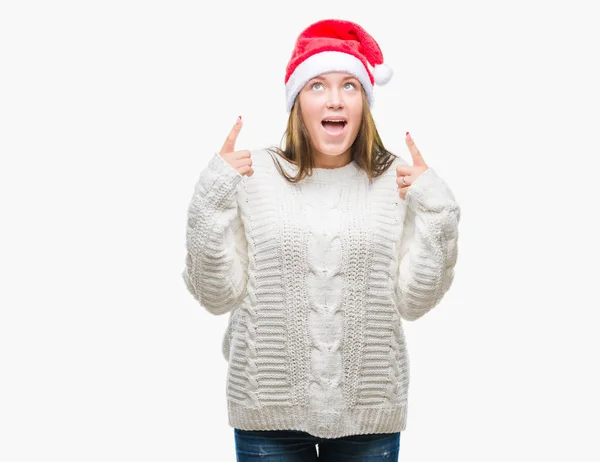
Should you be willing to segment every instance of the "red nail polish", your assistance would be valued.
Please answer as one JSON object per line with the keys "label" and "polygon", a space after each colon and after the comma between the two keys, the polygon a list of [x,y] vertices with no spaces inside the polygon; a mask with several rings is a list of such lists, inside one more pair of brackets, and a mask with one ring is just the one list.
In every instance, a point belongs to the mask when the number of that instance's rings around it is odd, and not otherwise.
{"label": "red nail polish", "polygon": [[408,130],[406,133],[407,137],[409,134]]}

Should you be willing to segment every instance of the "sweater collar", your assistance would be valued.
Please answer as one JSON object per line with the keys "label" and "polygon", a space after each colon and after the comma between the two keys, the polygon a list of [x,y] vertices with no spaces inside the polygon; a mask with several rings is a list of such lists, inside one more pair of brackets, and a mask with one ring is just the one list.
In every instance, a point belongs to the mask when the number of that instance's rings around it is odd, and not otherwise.
{"label": "sweater collar", "polygon": [[[347,164],[341,167],[333,168],[313,168],[311,176],[306,176],[303,181],[305,182],[326,183],[334,183],[350,179],[356,177],[361,171],[361,170],[354,160]],[[283,162],[288,168],[290,173],[295,174],[297,171],[297,167],[292,162]]]}
{"label": "sweater collar", "polygon": [[360,169],[354,160],[342,167],[332,168],[312,168],[312,176],[307,176],[306,179],[308,182],[333,183],[354,177],[359,173]]}

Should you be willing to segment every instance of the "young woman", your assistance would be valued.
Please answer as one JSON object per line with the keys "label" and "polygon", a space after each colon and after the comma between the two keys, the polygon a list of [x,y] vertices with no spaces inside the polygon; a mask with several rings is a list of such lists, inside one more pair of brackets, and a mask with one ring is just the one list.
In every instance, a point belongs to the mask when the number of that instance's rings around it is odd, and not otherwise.
{"label": "young woman", "polygon": [[375,40],[357,24],[340,20],[322,20],[301,32],[286,71],[285,88],[289,117],[284,146],[254,151],[238,150],[235,144],[243,123],[239,117],[219,153],[215,154],[201,174],[188,209],[186,266],[183,275],[188,290],[203,307],[215,315],[229,314],[229,323],[223,339],[222,352],[229,365],[226,384],[229,424],[233,427],[238,460],[291,461],[398,460],[400,433],[406,428],[409,376],[409,362],[401,320],[417,320],[438,304],[452,283],[457,254],[459,207],[448,185],[426,162],[408,133],[405,138],[413,165],[384,149],[370,112],[374,84],[385,84],[392,75]]}

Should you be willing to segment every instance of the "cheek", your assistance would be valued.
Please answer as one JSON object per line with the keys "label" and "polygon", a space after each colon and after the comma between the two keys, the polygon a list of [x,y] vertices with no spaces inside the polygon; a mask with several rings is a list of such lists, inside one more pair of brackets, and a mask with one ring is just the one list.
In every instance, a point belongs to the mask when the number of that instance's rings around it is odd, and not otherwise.
{"label": "cheek", "polygon": [[319,132],[318,131],[321,127],[321,122],[320,117],[318,111],[312,111],[308,107],[307,110],[302,112],[303,121],[306,128],[311,134]]}
{"label": "cheek", "polygon": [[362,98],[360,102],[356,107],[355,110],[355,115],[359,121],[362,120],[363,113],[363,109]]}
{"label": "cheek", "polygon": [[305,125],[310,129],[314,125],[315,115],[315,107],[314,103],[308,98],[304,98],[300,100],[301,108],[301,114]]}
{"label": "cheek", "polygon": [[362,120],[363,109],[362,98],[355,102],[357,103],[352,105],[351,116],[355,124],[360,125],[360,124]]}
{"label": "cheek", "polygon": [[319,100],[318,95],[313,94],[306,92],[301,92],[298,97],[303,112],[309,114],[315,111],[319,104]]}
{"label": "cheek", "polygon": [[362,110],[360,110],[353,114],[352,115],[354,122],[354,131],[358,132],[358,131],[360,128],[362,121]]}

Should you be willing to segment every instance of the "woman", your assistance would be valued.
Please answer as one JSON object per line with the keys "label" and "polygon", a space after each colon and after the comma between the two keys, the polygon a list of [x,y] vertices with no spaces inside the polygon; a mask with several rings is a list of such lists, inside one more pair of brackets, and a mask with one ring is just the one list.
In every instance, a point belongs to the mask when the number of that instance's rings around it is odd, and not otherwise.
{"label": "woman", "polygon": [[451,285],[456,258],[460,209],[446,183],[427,164],[407,132],[406,139],[413,165],[385,150],[370,113],[374,83],[385,84],[392,76],[374,39],[356,23],[328,19],[309,26],[299,36],[285,75],[286,100],[289,117],[284,147],[252,151],[236,150],[235,142],[243,123],[239,117],[222,147],[201,174],[188,209],[186,268],[182,275],[190,292],[206,310],[215,315],[230,314],[221,350],[228,363],[226,389],[229,422],[234,431],[238,461],[254,460],[285,461],[398,460],[400,433],[406,427],[409,363],[401,320],[416,320],[438,304]]}

